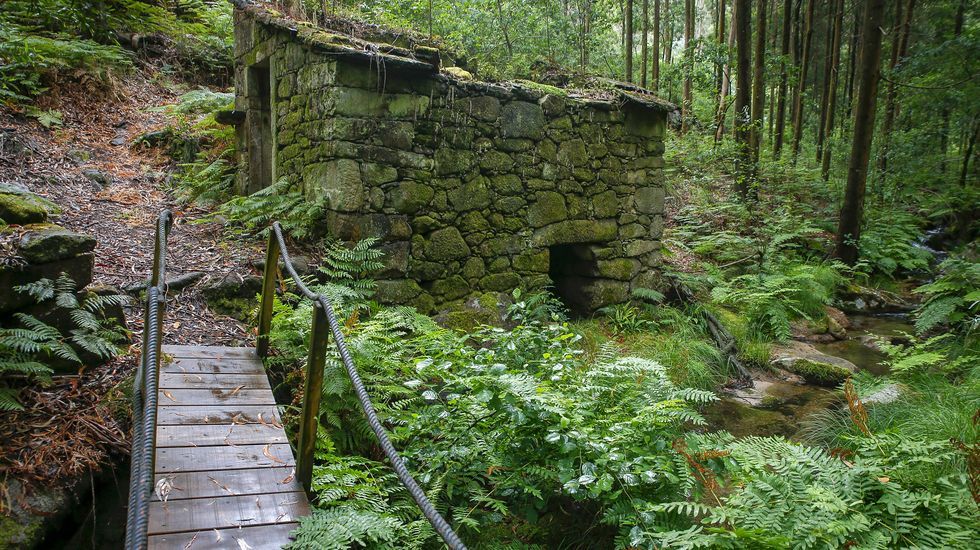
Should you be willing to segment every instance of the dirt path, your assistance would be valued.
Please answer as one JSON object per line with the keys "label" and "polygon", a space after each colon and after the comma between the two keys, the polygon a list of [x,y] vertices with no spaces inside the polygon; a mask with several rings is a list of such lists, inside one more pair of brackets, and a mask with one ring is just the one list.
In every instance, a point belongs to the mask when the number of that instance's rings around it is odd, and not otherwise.
{"label": "dirt path", "polygon": [[[169,244],[168,278],[191,272],[204,272],[204,278],[181,292],[170,292],[164,338],[168,344],[249,345],[253,339],[241,322],[210,310],[198,290],[210,280],[230,273],[245,274],[254,272],[252,262],[262,256],[261,247],[223,241],[219,223],[195,223],[208,213],[197,208],[179,209],[165,189],[173,166],[158,152],[129,145],[142,133],[167,125],[169,116],[147,108],[176,102],[177,94],[137,74],[118,88],[123,96],[109,99],[81,87],[62,89],[60,95],[41,98],[40,108],[60,110],[63,126],[46,129],[36,121],[0,108],[0,182],[17,182],[60,205],[64,213],[51,221],[97,237],[94,283],[123,287],[147,280],[151,269],[155,220],[162,209],[171,208],[177,219]],[[12,495],[10,482],[42,485],[60,478],[75,477],[107,464],[111,450],[123,454],[128,448],[128,429],[119,419],[119,407],[129,408],[115,389],[136,366],[142,327],[142,305],[135,301],[127,312],[128,327],[133,333],[133,344],[128,353],[101,367],[81,370],[79,375],[57,377],[52,385],[26,389],[21,395],[28,411],[0,414],[0,512],[17,507],[18,495]],[[84,173],[95,170],[111,181],[99,184]]]}

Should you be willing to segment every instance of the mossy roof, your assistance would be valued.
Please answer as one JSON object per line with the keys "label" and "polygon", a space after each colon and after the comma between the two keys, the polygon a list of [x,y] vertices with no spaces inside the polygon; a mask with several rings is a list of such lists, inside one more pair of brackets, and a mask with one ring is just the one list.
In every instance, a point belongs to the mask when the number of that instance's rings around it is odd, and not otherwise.
{"label": "mossy roof", "polygon": [[[492,94],[525,96],[529,99],[536,99],[549,93],[556,93],[599,109],[612,109],[623,103],[632,103],[654,111],[667,112],[675,110],[676,106],[641,87],[612,79],[596,77],[581,78],[571,87],[565,88],[524,80],[501,82],[487,82],[459,77],[458,72],[441,70],[443,61],[459,61],[463,56],[440,43],[425,40],[410,31],[401,31],[333,16],[327,21],[332,28],[322,27],[311,22],[293,19],[272,8],[268,4],[254,0],[228,0],[234,7],[258,22],[290,34],[293,38],[315,50],[328,53],[332,56],[384,66],[388,70],[425,74],[447,80],[461,87],[483,89]],[[407,45],[401,46],[379,41],[386,37],[394,38]]]}

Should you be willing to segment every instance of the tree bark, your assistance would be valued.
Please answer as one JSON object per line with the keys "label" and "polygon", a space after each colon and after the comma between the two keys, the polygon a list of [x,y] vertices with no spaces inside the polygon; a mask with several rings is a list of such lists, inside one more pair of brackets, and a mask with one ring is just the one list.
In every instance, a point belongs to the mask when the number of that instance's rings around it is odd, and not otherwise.
{"label": "tree bark", "polygon": [[667,17],[667,31],[665,35],[664,62],[668,64],[672,64],[672,49],[674,34],[674,25],[672,16],[672,12],[670,8],[670,0],[665,0],[665,13]]}
{"label": "tree bark", "polygon": [[[721,92],[716,117],[716,122],[715,143],[720,142],[725,132],[725,123],[727,116],[728,103],[727,99],[731,88],[731,65],[727,61],[723,66],[723,76]],[[729,27],[729,32],[727,42],[727,48],[729,52],[735,51],[735,36],[736,32],[735,23],[735,6],[733,3],[732,10],[732,21]]]}
{"label": "tree bark", "polygon": [[633,0],[626,0],[626,7],[624,17],[624,30],[626,61],[626,81],[632,83],[633,81],[633,48],[634,44],[633,29]]}
{"label": "tree bark", "polygon": [[831,11],[827,19],[827,32],[825,46],[824,73],[821,100],[822,108],[819,113],[820,117],[818,128],[816,146],[816,161],[822,165],[825,141],[827,137],[827,112],[829,105],[830,88],[832,84],[833,74],[836,70],[836,65],[834,61],[838,44],[834,42],[834,36],[837,17],[837,0],[831,0]]}
{"label": "tree bark", "polygon": [[[725,28],[726,26],[726,7],[725,0],[717,0],[716,27],[716,40],[720,49],[724,46],[726,38]],[[724,60],[719,59],[716,65],[716,86],[717,92],[716,101],[720,100],[721,94],[722,83],[724,76]]]}
{"label": "tree bark", "polygon": [[897,105],[896,101],[897,93],[896,86],[893,80],[895,69],[907,53],[911,23],[915,7],[916,0],[908,0],[908,4],[902,17],[901,10],[901,2],[896,3],[896,26],[894,30],[893,49],[889,66],[889,81],[887,85],[885,110],[881,133],[882,143],[878,159],[878,170],[883,179],[886,172],[890,145],[890,135],[893,129],[895,118],[897,114]]}
{"label": "tree bark", "polygon": [[851,266],[858,260],[858,242],[860,238],[869,160],[874,130],[881,57],[882,26],[885,0],[867,0],[862,25],[863,42],[859,66],[860,82],[855,108],[853,136],[846,188],[839,222],[835,256]]}
{"label": "tree bark", "polygon": [[735,0],[735,10],[733,26],[735,30],[737,50],[735,107],[734,120],[734,134],[738,149],[735,162],[735,188],[742,199],[748,198],[750,184],[753,176],[750,147],[751,121],[750,103],[751,95],[751,0]]}
{"label": "tree bark", "polygon": [[651,86],[653,90],[659,90],[660,70],[660,54],[661,48],[660,44],[661,38],[661,26],[660,8],[661,0],[655,0],[654,5],[654,18],[653,43],[652,69],[651,82]]}
{"label": "tree bark", "polygon": [[[949,109],[944,107],[941,113],[941,118],[942,122],[941,126],[940,141],[941,163],[940,165],[941,173],[945,174],[947,169],[947,162],[950,113]],[[966,0],[961,0],[957,8],[954,20],[954,37],[958,37],[961,35],[965,18],[965,10]]]}
{"label": "tree bark", "polygon": [[788,78],[788,60],[790,49],[792,10],[793,0],[784,0],[781,45],[781,74],[777,94],[777,100],[773,154],[776,159],[780,158],[783,144],[785,125],[786,97]]}
{"label": "tree bark", "polygon": [[839,69],[842,35],[844,0],[839,0],[837,4],[833,29],[831,69],[828,99],[825,101],[824,122],[824,141],[821,162],[821,175],[826,182],[829,178],[830,166],[832,151],[828,144],[834,128],[838,86],[839,82]]}
{"label": "tree bark", "polygon": [[795,162],[799,152],[803,122],[803,97],[806,87],[812,38],[814,7],[816,0],[808,0],[804,21],[804,26],[802,34],[802,51],[800,59],[799,81],[794,92],[793,103],[793,118],[792,155]]}
{"label": "tree bark", "polygon": [[[860,47],[860,19],[858,15],[858,10],[854,9],[852,36],[850,45],[849,54],[848,75],[846,80],[845,111],[845,121],[850,120],[852,114],[853,104],[853,93],[856,76],[856,66],[858,54]],[[855,0],[855,7],[858,1]],[[844,123],[842,127],[847,126]]]}
{"label": "tree bark", "polygon": [[692,104],[692,91],[691,68],[692,61],[691,57],[690,46],[693,34],[694,18],[694,0],[685,0],[685,8],[684,15],[685,19],[684,30],[684,48],[682,60],[683,65],[682,69],[684,75],[682,93],[682,109],[681,132],[683,135],[688,130]]}
{"label": "tree bark", "polygon": [[649,24],[649,0],[643,0],[642,5],[642,22],[641,31],[642,35],[641,50],[641,77],[640,79],[641,87],[646,88],[648,83],[648,46]]}
{"label": "tree bark", "polygon": [[752,124],[750,144],[753,165],[753,176],[757,171],[761,147],[765,102],[765,81],[764,77],[766,42],[767,18],[766,8],[768,0],[757,0],[756,17],[756,27],[753,72],[753,86],[751,112]]}

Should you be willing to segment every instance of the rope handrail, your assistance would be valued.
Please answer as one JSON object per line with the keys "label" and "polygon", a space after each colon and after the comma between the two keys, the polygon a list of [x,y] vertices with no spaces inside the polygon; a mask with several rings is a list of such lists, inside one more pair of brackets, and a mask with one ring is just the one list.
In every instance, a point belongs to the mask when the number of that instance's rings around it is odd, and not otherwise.
{"label": "rope handrail", "polygon": [[[276,222],[272,224],[265,266],[265,277],[259,325],[259,340],[257,347],[260,355],[266,355],[268,347],[268,334],[271,326],[272,296],[274,292],[278,261],[281,257],[285,269],[304,297],[314,302],[315,313],[310,366],[307,375],[307,391],[309,391],[314,373],[315,354],[318,316],[324,316],[359,402],[370,426],[403,486],[407,489],[427,519],[449,548],[456,550],[466,550],[465,546],[448,523],[431,503],[408,469],[392,443],[380,421],[347,347],[343,333],[332,306],[325,296],[309,289],[296,271],[287,249],[281,226]],[[303,445],[304,433],[311,432],[315,438],[315,426],[301,426],[299,462],[306,467],[305,476],[304,484],[309,488],[313,445]],[[316,423],[319,391],[314,396],[306,395],[306,402],[317,401],[312,405],[313,413],[308,412],[305,402],[303,423]],[[319,362],[320,380],[322,384],[322,358]],[[320,385],[313,383],[314,388]]]}
{"label": "rope handrail", "polygon": [[141,360],[134,378],[132,404],[132,422],[133,430],[125,544],[126,549],[146,549],[150,497],[152,493],[153,483],[159,368],[160,362],[161,330],[166,302],[165,274],[166,270],[166,246],[173,219],[170,211],[162,211],[158,218],[156,227],[153,268],[150,282],[147,288]]}

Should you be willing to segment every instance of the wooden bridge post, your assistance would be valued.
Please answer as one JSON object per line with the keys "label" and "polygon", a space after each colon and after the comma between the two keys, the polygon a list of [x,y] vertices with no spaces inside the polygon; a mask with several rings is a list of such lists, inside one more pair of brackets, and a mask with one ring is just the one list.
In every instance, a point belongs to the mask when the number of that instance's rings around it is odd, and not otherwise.
{"label": "wooden bridge post", "polygon": [[323,379],[329,333],[329,326],[326,313],[319,301],[314,301],[314,314],[312,324],[311,337],[304,393],[303,408],[297,448],[297,478],[308,495],[311,496],[312,469],[319,421],[319,406],[322,393]]}
{"label": "wooden bridge post", "polygon": [[256,350],[259,357],[264,357],[268,356],[269,340],[269,335],[273,313],[273,308],[280,250],[277,238],[274,231],[270,229],[265,264],[257,333]]}

